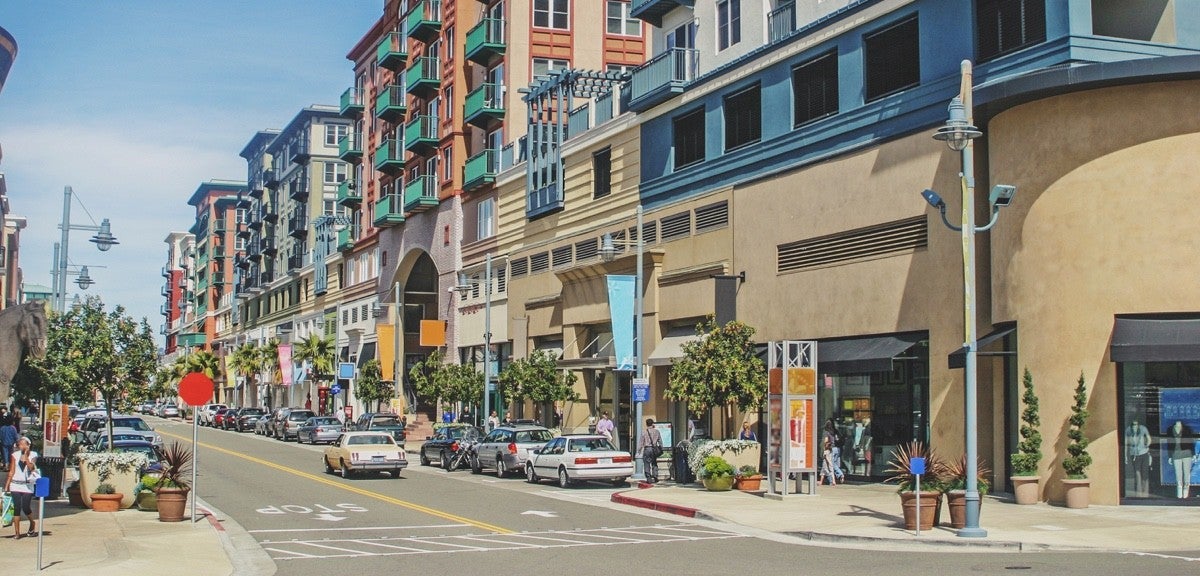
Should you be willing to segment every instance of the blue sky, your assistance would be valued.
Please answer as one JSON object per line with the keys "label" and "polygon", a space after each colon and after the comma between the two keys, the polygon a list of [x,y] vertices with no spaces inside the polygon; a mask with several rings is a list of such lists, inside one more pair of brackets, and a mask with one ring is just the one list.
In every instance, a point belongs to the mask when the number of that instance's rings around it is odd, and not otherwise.
{"label": "blue sky", "polygon": [[[201,182],[214,178],[245,180],[246,166],[238,152],[258,129],[283,127],[304,105],[337,103],[341,92],[353,82],[352,63],[344,57],[382,14],[383,0],[3,0],[0,22],[18,41],[19,53],[0,97],[0,142],[4,155],[0,168],[5,174],[13,212],[30,220],[22,236],[21,261],[26,283],[49,285],[53,243],[59,240],[64,186],[71,185],[79,202],[73,206],[71,224],[92,224],[108,217],[120,245],[103,254],[87,241],[92,232],[72,231],[69,256],[72,264],[87,265],[96,283],[86,294],[99,294],[109,306],[123,304],[135,318],[147,317],[156,334],[163,319],[159,312],[168,232],[189,228],[195,212],[185,203]],[[68,297],[79,290],[72,282]]]}

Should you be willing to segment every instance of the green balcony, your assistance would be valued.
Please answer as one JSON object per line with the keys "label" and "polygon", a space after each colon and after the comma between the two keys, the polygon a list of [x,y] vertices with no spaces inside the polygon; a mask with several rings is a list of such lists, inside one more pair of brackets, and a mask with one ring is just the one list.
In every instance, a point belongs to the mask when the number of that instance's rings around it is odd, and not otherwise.
{"label": "green balcony", "polygon": [[465,122],[486,129],[493,123],[502,120],[505,114],[503,99],[504,89],[503,85],[487,83],[467,94],[465,106]]}
{"label": "green balcony", "polygon": [[406,150],[418,153],[436,147],[438,141],[437,132],[437,118],[430,115],[417,115],[406,124],[404,132],[404,145]]}
{"label": "green balcony", "polygon": [[377,227],[392,227],[403,223],[405,219],[402,205],[403,199],[400,194],[387,194],[379,199],[375,206],[373,224]]}
{"label": "green balcony", "polygon": [[356,239],[358,234],[358,225],[356,224],[339,231],[338,230],[336,249],[340,252],[344,252],[352,250],[354,248]]}
{"label": "green balcony", "polygon": [[402,37],[398,32],[389,32],[382,39],[376,48],[376,54],[377,64],[382,67],[394,71],[398,71],[404,68],[407,57],[407,50],[406,39]]}
{"label": "green balcony", "polygon": [[342,206],[355,208],[361,204],[362,198],[361,193],[357,188],[353,180],[348,179],[339,184],[337,191],[337,203]]}
{"label": "green balcony", "polygon": [[380,143],[380,145],[376,148],[374,158],[374,167],[379,171],[389,174],[393,174],[403,170],[404,166],[403,151],[400,147],[400,143],[392,139],[387,139]]}
{"label": "green balcony", "polygon": [[494,183],[499,169],[499,152],[494,149],[487,149],[467,159],[464,171],[463,190],[470,190]]}
{"label": "green balcony", "polygon": [[465,56],[468,60],[485,66],[489,66],[505,54],[504,24],[503,20],[492,18],[484,18],[481,22],[469,30],[467,35]]}
{"label": "green balcony", "polygon": [[441,29],[442,21],[442,0],[418,0],[413,6],[405,17],[406,24],[409,37],[428,43],[437,37]]}
{"label": "green balcony", "polygon": [[364,111],[363,92],[355,87],[350,87],[341,95],[340,104],[340,115],[344,117],[355,118],[359,116]]}
{"label": "green balcony", "polygon": [[363,152],[361,140],[361,135],[356,133],[350,133],[341,138],[338,143],[339,152],[338,157],[344,161],[357,163],[362,158]]}
{"label": "green balcony", "polygon": [[405,73],[407,92],[417,96],[425,95],[438,90],[440,86],[439,60],[435,57],[429,56],[423,56],[413,60],[413,64]]}
{"label": "green balcony", "polygon": [[395,85],[389,85],[379,92],[375,101],[375,115],[379,118],[391,122],[393,122],[403,117],[407,110],[406,101],[406,95],[401,86]]}
{"label": "green balcony", "polygon": [[438,195],[438,184],[436,176],[431,174],[426,174],[415,178],[404,187],[404,211],[409,212],[423,212],[438,206],[439,202]]}

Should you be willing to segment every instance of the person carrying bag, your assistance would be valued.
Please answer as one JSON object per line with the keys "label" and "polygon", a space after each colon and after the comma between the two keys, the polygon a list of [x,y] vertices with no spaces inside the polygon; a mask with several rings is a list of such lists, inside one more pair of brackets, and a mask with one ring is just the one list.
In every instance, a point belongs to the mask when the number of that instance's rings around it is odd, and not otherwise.
{"label": "person carrying bag", "polygon": [[13,524],[15,531],[15,539],[19,539],[23,536],[21,532],[20,515],[24,515],[29,521],[29,528],[26,536],[36,536],[36,527],[32,511],[32,503],[36,482],[41,476],[37,468],[37,462],[38,454],[31,450],[31,440],[27,437],[21,437],[17,442],[18,450],[12,456],[9,465],[9,470],[5,485],[5,491],[11,496],[13,504]]}

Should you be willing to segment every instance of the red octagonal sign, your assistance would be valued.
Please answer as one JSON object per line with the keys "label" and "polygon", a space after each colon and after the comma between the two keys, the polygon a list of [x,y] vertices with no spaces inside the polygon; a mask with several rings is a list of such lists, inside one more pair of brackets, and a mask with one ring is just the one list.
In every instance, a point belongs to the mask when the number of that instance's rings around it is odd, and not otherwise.
{"label": "red octagonal sign", "polygon": [[192,406],[197,406],[205,404],[211,400],[213,396],[213,390],[214,384],[213,380],[202,373],[192,372],[183,377],[179,384],[179,396],[188,404]]}

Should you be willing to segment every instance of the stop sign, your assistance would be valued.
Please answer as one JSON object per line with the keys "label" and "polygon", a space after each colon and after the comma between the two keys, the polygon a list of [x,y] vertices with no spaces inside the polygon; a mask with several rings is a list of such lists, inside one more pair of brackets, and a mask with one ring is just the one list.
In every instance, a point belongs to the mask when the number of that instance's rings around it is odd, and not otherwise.
{"label": "stop sign", "polygon": [[179,384],[179,396],[188,404],[192,406],[198,406],[206,403],[213,398],[213,388],[214,384],[213,380],[202,373],[192,372],[183,377]]}

